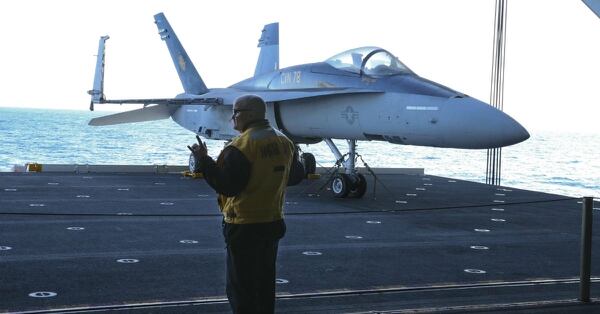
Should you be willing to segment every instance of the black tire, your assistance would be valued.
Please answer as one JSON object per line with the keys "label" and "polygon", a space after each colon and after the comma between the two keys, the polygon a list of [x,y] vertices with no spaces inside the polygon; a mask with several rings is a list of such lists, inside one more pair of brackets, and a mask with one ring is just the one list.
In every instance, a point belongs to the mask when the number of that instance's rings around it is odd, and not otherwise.
{"label": "black tire", "polygon": [[357,173],[353,176],[353,183],[351,188],[348,194],[348,197],[355,198],[362,198],[366,192],[367,188],[367,183],[366,179],[362,174],[358,173]]}
{"label": "black tire", "polygon": [[196,160],[196,159],[192,152],[189,157],[188,165],[189,167],[189,171],[192,173],[200,173],[199,164]]}
{"label": "black tire", "polygon": [[302,153],[301,156],[301,161],[304,167],[305,178],[306,176],[307,178],[309,174],[314,174],[316,171],[316,161],[314,155],[310,153]]}
{"label": "black tire", "polygon": [[339,198],[343,198],[347,197],[347,196],[350,191],[351,183],[352,185],[350,178],[347,174],[341,173],[337,173],[333,178],[331,182],[331,189],[334,196],[334,197]]}

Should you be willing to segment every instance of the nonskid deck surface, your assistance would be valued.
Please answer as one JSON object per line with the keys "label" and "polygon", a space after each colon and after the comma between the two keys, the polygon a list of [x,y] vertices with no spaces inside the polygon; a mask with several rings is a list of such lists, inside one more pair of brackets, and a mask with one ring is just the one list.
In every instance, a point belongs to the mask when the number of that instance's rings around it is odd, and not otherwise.
{"label": "nonskid deck surface", "polygon": [[[404,175],[379,175],[375,193],[373,178],[368,176],[369,190],[363,199],[334,199],[324,186],[325,180],[307,181],[288,190],[285,207],[287,234],[280,244],[277,274],[278,312],[350,312],[419,309],[457,311],[506,309],[509,303],[514,311],[521,308],[573,313],[598,307],[577,305],[581,227],[580,199],[432,176]],[[221,220],[214,193],[204,181],[175,174],[134,174],[0,173],[0,312],[44,311],[49,309],[100,308],[140,313],[229,312],[224,293],[224,244],[221,232]],[[592,276],[600,276],[600,264],[596,261],[600,248],[600,236],[595,232],[593,247]],[[599,204],[595,203],[594,225],[599,226]],[[594,280],[591,297],[599,297],[598,285]]]}

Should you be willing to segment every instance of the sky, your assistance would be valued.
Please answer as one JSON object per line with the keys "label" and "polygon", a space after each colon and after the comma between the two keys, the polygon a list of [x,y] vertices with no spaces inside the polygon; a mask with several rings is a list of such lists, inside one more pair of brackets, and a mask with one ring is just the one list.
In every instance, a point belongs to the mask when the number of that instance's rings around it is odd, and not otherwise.
{"label": "sky", "polygon": [[[209,88],[225,87],[252,76],[259,51],[256,45],[264,24],[280,22],[280,67],[322,61],[342,51],[361,46],[379,46],[391,52],[419,75],[489,103],[495,0],[387,0],[270,1],[265,0],[243,1],[223,0],[219,1],[95,0],[21,0],[0,2],[2,39],[0,50],[0,107],[24,107],[87,110],[89,103],[87,92],[92,86],[99,36],[110,35],[106,48],[105,93],[108,99],[173,97],[183,91],[165,44],[160,39],[152,16],[163,11]],[[600,133],[600,88],[600,20],[583,2],[576,0],[508,0],[504,110],[528,129]],[[138,107],[98,105],[97,110],[124,110]]]}

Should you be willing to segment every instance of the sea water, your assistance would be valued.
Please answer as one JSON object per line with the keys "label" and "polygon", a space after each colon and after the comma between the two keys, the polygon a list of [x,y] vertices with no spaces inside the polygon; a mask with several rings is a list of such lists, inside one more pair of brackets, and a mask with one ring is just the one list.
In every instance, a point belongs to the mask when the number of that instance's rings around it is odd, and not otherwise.
{"label": "sea water", "polygon": [[[104,112],[32,109],[0,108],[0,171],[13,171],[16,165],[35,162],[43,164],[100,164],[187,165],[189,156],[187,147],[196,141],[194,134],[169,119],[140,123],[98,127],[89,126],[88,121],[92,118],[108,114]],[[587,196],[600,197],[600,159],[596,156],[600,145],[600,134],[583,133],[536,132],[530,130],[531,138],[522,143],[502,149],[502,185],[576,197]],[[369,167],[424,168],[426,174],[480,182],[485,182],[487,150],[446,149],[389,144],[385,142],[359,141],[357,145],[358,152]],[[320,143],[312,145],[300,145],[302,151],[314,153],[319,166],[332,167],[336,161],[326,144]],[[209,155],[216,157],[224,145],[223,141],[208,140]],[[335,141],[341,151],[347,151],[346,141]],[[364,165],[359,158],[358,166]]]}

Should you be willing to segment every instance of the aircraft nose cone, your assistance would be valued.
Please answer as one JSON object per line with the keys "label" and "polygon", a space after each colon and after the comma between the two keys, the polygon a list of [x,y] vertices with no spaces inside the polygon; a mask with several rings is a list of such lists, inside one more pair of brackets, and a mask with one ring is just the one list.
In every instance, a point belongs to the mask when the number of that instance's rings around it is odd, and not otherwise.
{"label": "aircraft nose cone", "polygon": [[[454,145],[466,148],[483,149],[502,147],[517,144],[527,139],[531,136],[524,127],[507,114],[481,101],[471,98],[453,99],[453,108],[455,115],[454,125],[458,125],[462,132],[457,132],[458,139],[450,138],[447,141],[457,141]],[[465,136],[465,140],[461,140],[461,136]]]}
{"label": "aircraft nose cone", "polygon": [[[521,124],[505,113],[490,106],[492,112],[489,117],[487,123],[490,128],[490,132],[497,142],[492,145],[495,147],[502,147],[516,144],[526,140],[531,136],[528,132]],[[488,106],[490,105],[484,104]]]}
{"label": "aircraft nose cone", "polygon": [[513,144],[516,144],[524,141],[531,137],[528,131],[519,123],[513,119],[511,118],[513,120],[514,124],[511,128],[513,131],[511,135],[512,141],[514,142]]}

